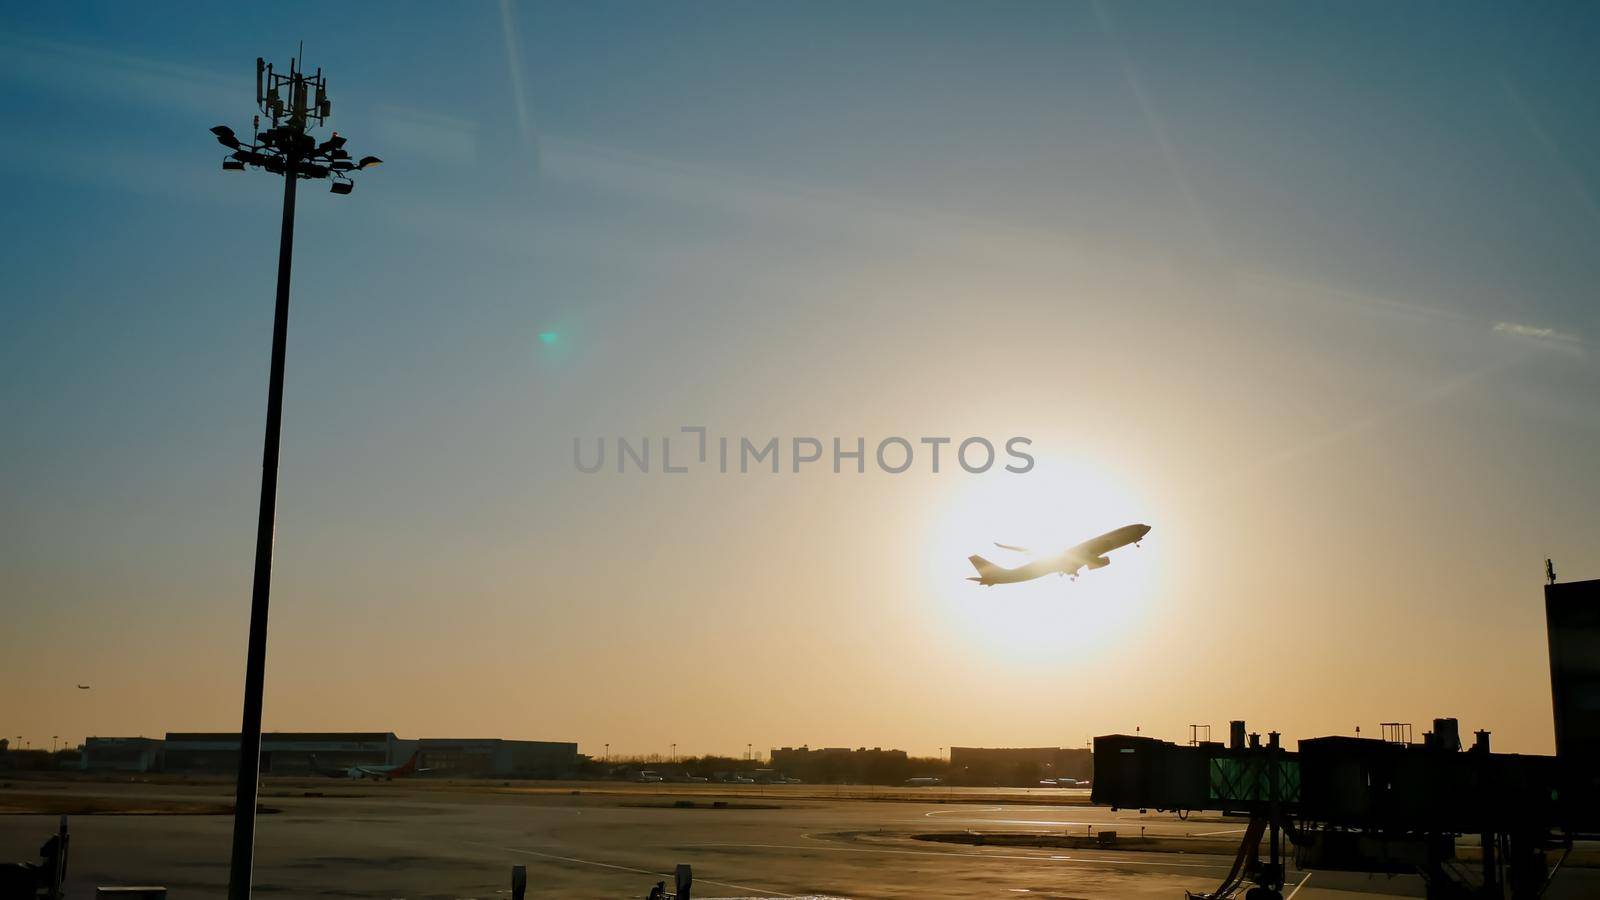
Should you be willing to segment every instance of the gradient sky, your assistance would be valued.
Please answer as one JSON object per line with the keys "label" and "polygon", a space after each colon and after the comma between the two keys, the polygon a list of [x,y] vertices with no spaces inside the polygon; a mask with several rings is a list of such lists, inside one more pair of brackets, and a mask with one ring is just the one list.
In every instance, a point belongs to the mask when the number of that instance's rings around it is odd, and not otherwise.
{"label": "gradient sky", "polygon": [[[1185,740],[1188,725],[1240,718],[1293,739],[1453,714],[1509,752],[1553,750],[1540,582],[1547,555],[1566,578],[1600,577],[1600,381],[1594,289],[1600,275],[1600,10],[1592,5],[920,3],[765,4],[14,4],[0,10],[0,422],[0,733],[30,739],[238,727],[281,188],[266,174],[224,175],[210,125],[248,129],[257,54],[284,65],[299,41],[331,78],[335,128],[387,162],[342,199],[308,183],[299,206],[265,723],[266,727],[577,740],[584,752],[726,752],[785,745],[1080,745],[1093,734],[1134,731]],[[1032,473],[787,474],[582,475],[572,465],[572,439],[673,434],[686,424],[737,437],[1030,436]],[[994,540],[1054,548],[1136,520],[1155,526],[1145,545],[1086,578],[983,590],[963,580]]]}

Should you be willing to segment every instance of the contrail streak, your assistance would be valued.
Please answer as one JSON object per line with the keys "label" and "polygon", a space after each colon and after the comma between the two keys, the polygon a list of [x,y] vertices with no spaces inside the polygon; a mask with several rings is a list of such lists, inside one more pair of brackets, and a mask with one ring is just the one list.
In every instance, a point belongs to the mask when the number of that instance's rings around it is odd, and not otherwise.
{"label": "contrail streak", "polygon": [[1512,105],[1536,140],[1554,160],[1556,168],[1565,179],[1576,198],[1596,224],[1600,224],[1600,207],[1578,171],[1570,163],[1558,144],[1545,128],[1533,109],[1516,89],[1509,77],[1502,75],[1500,79],[1501,86]]}
{"label": "contrail streak", "polygon": [[1214,482],[1201,492],[1201,497],[1210,497],[1262,470],[1283,465],[1382,426],[1439,401],[1469,386],[1497,375],[1525,361],[1530,354],[1521,354],[1461,373],[1416,392],[1396,402],[1377,409],[1357,420],[1351,421],[1301,442],[1266,455],[1237,470],[1225,481]]}
{"label": "contrail streak", "polygon": [[534,134],[526,97],[520,48],[513,19],[512,0],[500,0],[501,19],[511,86],[520,135],[524,149],[530,151],[535,150]]}
{"label": "contrail streak", "polygon": [[1095,0],[1094,7],[1104,33],[1119,61],[1120,67],[1144,119],[1154,136],[1170,174],[1184,197],[1191,214],[1204,233],[1213,254],[1220,255],[1220,246],[1216,231],[1184,171],[1174,142],[1145,90],[1138,73],[1121,44],[1113,21],[1102,0]]}

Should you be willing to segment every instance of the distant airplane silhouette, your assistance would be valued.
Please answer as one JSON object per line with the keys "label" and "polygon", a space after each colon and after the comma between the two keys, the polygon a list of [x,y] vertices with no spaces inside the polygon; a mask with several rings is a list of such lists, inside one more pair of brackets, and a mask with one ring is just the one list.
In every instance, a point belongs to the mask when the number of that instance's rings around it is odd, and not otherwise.
{"label": "distant airplane silhouette", "polygon": [[[1097,569],[1110,564],[1110,559],[1103,554],[1129,544],[1138,544],[1151,530],[1150,525],[1132,524],[1091,539],[1068,549],[1057,555],[1036,560],[1014,568],[1000,567],[978,555],[969,556],[969,561],[980,574],[966,579],[984,586],[1029,581],[1052,573],[1070,576],[1075,579],[1082,568]],[[1026,548],[997,543],[996,547],[1017,552],[1030,553]]]}
{"label": "distant airplane silhouette", "polygon": [[415,751],[405,763],[397,765],[387,765],[361,764],[330,769],[323,769],[314,754],[309,755],[309,762],[313,772],[330,777],[357,779],[391,780],[431,771],[431,769],[417,767],[420,751]]}

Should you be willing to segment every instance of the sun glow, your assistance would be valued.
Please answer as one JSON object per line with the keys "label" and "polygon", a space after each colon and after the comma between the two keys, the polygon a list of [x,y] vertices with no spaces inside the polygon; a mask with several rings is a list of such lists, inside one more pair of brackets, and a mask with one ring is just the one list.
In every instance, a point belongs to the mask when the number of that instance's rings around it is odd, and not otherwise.
{"label": "sun glow", "polygon": [[[1105,662],[1103,651],[1131,632],[1147,610],[1155,588],[1161,527],[1150,508],[1109,470],[1081,460],[1041,458],[1034,472],[1012,478],[977,479],[962,487],[930,524],[930,593],[939,611],[937,627],[948,630],[948,646],[964,646],[1010,664],[1044,665],[1074,662]],[[976,554],[1006,568],[1019,565],[1036,556],[1048,556],[1117,527],[1141,522],[1155,527],[1141,548],[1128,547],[1111,552],[1112,565],[1084,573],[1075,581],[1054,574],[1029,582],[984,587],[965,579],[975,573],[967,558]],[[999,549],[995,542],[1030,548],[1032,555]]]}

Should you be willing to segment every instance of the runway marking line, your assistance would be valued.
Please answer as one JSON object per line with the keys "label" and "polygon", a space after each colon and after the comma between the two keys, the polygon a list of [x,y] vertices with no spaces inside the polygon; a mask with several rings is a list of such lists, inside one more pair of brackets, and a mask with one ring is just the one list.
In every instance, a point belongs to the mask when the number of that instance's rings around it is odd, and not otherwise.
{"label": "runway marking line", "polygon": [[[549,859],[628,872],[666,879],[674,878],[673,874],[656,872],[622,865],[519,848],[505,847],[489,843],[469,841],[460,841],[466,844],[493,848],[504,852],[519,853]],[[696,876],[695,882],[783,898],[799,896],[739,884],[716,881]]]}
{"label": "runway marking line", "polygon": [[1295,896],[1314,873],[1307,873],[1295,887],[1293,891],[1284,900],[1292,900]]}
{"label": "runway marking line", "polygon": [[[1109,823],[1103,821],[1056,820],[1052,819],[1001,819],[972,818],[956,820],[969,823],[1005,825],[1029,825],[1067,827],[1078,826],[1103,826]],[[1181,829],[1169,829],[1166,823],[1158,821],[1157,825],[1140,825],[1150,830],[1144,833],[1152,836],[1203,837],[1245,833],[1245,828],[1231,829],[1192,834]],[[926,812],[922,815],[930,818],[984,812],[1003,812],[1008,810],[1004,807],[987,807],[975,809],[951,809]],[[1146,821],[1138,818],[1122,817],[1117,821]]]}
{"label": "runway marking line", "polygon": [[912,850],[908,849],[839,847],[819,845],[823,839],[811,834],[803,834],[802,838],[820,842],[817,846],[727,842],[709,842],[684,845],[694,847],[720,847],[766,849],[817,850],[842,852],[929,856],[946,858],[957,857],[1052,863],[1065,862],[1084,865],[1129,866],[1146,866],[1227,871],[1231,868],[1227,865],[1178,862],[1147,858],[1133,859],[1114,859],[1098,856],[1065,857],[1057,856],[978,853],[951,850],[945,851]]}

